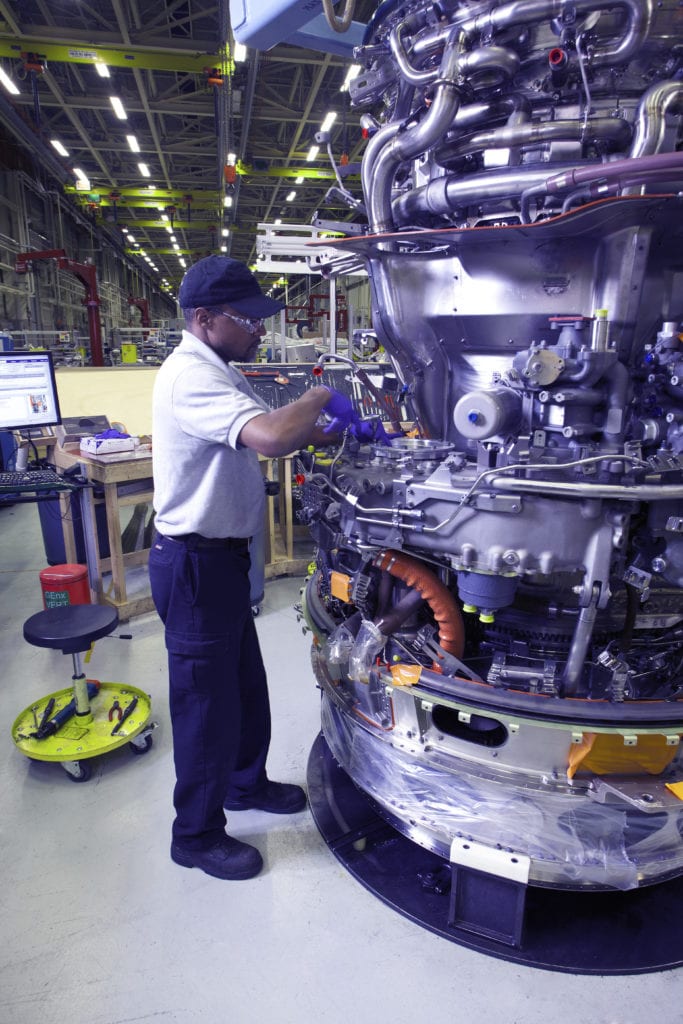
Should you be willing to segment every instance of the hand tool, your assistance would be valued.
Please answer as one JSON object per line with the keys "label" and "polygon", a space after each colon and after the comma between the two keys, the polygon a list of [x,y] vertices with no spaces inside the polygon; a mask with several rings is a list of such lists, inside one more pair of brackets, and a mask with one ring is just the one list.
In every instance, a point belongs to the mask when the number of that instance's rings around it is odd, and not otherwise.
{"label": "hand tool", "polygon": [[118,720],[120,723],[122,719],[122,709],[118,699],[115,699],[108,713],[108,718],[111,723],[116,712]]}
{"label": "hand tool", "polygon": [[112,731],[111,735],[117,734],[119,730],[128,717],[133,713],[138,702],[138,698],[134,697],[124,710],[120,719],[114,727]]}

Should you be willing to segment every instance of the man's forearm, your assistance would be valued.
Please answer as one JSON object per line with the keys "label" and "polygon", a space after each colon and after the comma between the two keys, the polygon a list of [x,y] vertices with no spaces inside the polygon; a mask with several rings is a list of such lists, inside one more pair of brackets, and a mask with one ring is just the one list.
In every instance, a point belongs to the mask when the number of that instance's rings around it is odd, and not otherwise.
{"label": "man's forearm", "polygon": [[[322,428],[316,428],[316,423],[330,396],[326,390],[321,388],[311,388],[298,399],[281,408],[254,418],[247,423],[240,433],[240,442],[267,457],[281,457],[312,443],[322,443],[318,439],[322,434]],[[329,436],[327,443],[334,443],[334,435]]]}

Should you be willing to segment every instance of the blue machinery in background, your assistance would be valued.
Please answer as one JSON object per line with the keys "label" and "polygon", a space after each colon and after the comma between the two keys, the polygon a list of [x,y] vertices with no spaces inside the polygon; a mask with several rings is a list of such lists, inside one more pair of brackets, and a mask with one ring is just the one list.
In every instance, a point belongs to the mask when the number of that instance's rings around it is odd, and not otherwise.
{"label": "blue machinery in background", "polygon": [[258,50],[267,50],[281,42],[340,55],[352,59],[354,47],[361,44],[365,28],[361,24],[353,22],[344,34],[336,33],[329,25],[323,13],[312,17],[313,12],[320,10],[322,0],[247,0],[230,0],[230,11],[233,34],[238,42]]}

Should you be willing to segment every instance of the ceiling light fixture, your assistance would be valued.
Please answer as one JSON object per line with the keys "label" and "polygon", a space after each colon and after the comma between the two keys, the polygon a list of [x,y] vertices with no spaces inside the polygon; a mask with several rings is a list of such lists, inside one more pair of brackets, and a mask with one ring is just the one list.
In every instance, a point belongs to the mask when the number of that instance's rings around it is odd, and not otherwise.
{"label": "ceiling light fixture", "polygon": [[235,165],[236,163],[236,154],[233,152],[228,152],[226,161],[228,165]]}
{"label": "ceiling light fixture", "polygon": [[320,130],[322,133],[329,131],[331,127],[336,120],[337,116],[336,112],[330,110],[326,115],[322,123]]}
{"label": "ceiling light fixture", "polygon": [[101,61],[95,61],[95,67],[96,71],[99,77],[104,78],[110,78],[110,73],[107,64]]}
{"label": "ceiling light fixture", "polygon": [[128,143],[130,150],[135,153],[140,153],[140,147],[137,139],[135,135],[130,135],[130,134],[125,136]]}
{"label": "ceiling light fixture", "polygon": [[0,83],[12,94],[17,95],[21,92],[19,89],[5,71],[0,68]]}
{"label": "ceiling light fixture", "polygon": [[172,235],[173,233],[173,229],[169,226],[171,225],[166,225],[166,229],[169,234]]}
{"label": "ceiling light fixture", "polygon": [[340,89],[341,92],[348,91],[350,83],[353,79],[357,77],[361,70],[361,65],[355,64],[349,67],[344,81]]}
{"label": "ceiling light fixture", "polygon": [[148,165],[145,163],[138,163],[138,168],[142,176],[147,178],[150,177],[150,171]]}
{"label": "ceiling light fixture", "polygon": [[77,187],[82,190],[90,190],[90,182],[86,175],[80,168],[75,167],[71,169],[78,180]]}
{"label": "ceiling light fixture", "polygon": [[120,99],[115,96],[110,96],[109,99],[115,114],[117,118],[123,120],[127,119],[127,114]]}
{"label": "ceiling light fixture", "polygon": [[227,245],[221,245],[220,247],[220,251],[224,253],[228,252],[227,251]]}
{"label": "ceiling light fixture", "polygon": [[247,55],[247,49],[246,45],[235,41],[233,49],[233,58],[236,63],[245,62]]}
{"label": "ceiling light fixture", "polygon": [[64,157],[68,157],[69,153],[68,152],[60,141],[55,139],[50,140],[51,144],[60,155]]}
{"label": "ceiling light fixture", "polygon": [[233,200],[232,196],[226,195],[224,198],[224,208],[231,208],[233,204]]}
{"label": "ceiling light fixture", "polygon": [[229,237],[229,229],[227,228],[222,228],[221,234],[223,235],[221,236],[225,238]]}
{"label": "ceiling light fixture", "polygon": [[295,180],[295,184],[299,185],[303,183],[304,181],[304,177],[302,176],[298,176]]}
{"label": "ceiling light fixture", "polygon": [[306,158],[306,162],[312,162],[316,160],[319,152],[319,146],[314,145],[310,148]]}
{"label": "ceiling light fixture", "polygon": [[287,195],[285,201],[289,203],[293,202],[297,195],[296,191],[292,190]]}

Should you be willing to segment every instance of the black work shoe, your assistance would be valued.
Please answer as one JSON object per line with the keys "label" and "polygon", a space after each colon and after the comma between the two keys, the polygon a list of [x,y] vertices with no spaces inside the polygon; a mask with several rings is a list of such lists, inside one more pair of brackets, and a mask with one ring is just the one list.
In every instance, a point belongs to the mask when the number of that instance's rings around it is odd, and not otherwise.
{"label": "black work shoe", "polygon": [[306,805],[306,795],[303,789],[296,785],[271,781],[267,781],[264,785],[246,795],[225,801],[224,808],[233,811],[255,809],[277,814],[292,814],[303,810]]}
{"label": "black work shoe", "polygon": [[261,870],[264,863],[258,849],[227,835],[207,849],[192,849],[184,847],[173,841],[171,845],[171,857],[174,862],[188,868],[197,867],[213,877],[229,880],[244,880],[256,876]]}

